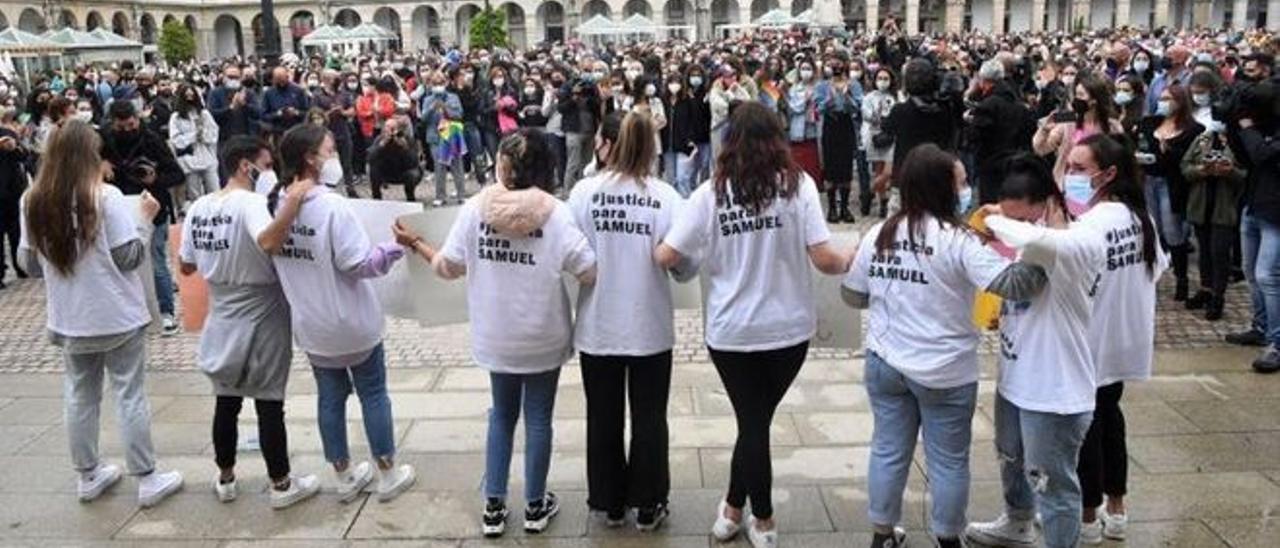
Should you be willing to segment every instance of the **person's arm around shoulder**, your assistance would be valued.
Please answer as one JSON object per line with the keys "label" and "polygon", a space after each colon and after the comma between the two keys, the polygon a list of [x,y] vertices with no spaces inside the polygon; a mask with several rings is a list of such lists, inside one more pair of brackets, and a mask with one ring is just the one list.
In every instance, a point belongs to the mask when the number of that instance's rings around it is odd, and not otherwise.
{"label": "person's arm around shoulder", "polygon": [[262,250],[270,255],[277,254],[288,239],[290,227],[296,219],[308,192],[315,186],[315,181],[311,179],[305,179],[295,182],[282,192],[279,205],[271,222],[256,235],[255,239]]}

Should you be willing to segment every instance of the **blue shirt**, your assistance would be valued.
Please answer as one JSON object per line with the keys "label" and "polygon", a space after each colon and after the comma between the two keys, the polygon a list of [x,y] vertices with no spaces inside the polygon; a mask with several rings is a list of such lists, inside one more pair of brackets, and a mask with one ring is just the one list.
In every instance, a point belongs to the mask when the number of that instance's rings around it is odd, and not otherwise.
{"label": "blue shirt", "polygon": [[[283,88],[273,86],[265,91],[262,101],[262,119],[276,131],[281,132],[288,130],[303,120],[309,107],[310,102],[304,90],[295,84],[289,83]],[[295,111],[291,116],[287,116],[284,111],[291,106]]]}

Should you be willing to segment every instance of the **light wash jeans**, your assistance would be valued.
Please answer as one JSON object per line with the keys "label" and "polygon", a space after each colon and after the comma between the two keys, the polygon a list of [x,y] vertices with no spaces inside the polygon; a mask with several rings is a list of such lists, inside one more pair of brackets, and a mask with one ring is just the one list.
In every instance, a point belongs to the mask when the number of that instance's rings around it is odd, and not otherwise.
{"label": "light wash jeans", "polygon": [[1043,543],[1048,548],[1075,548],[1078,542],[1082,517],[1081,489],[1077,473],[1078,455],[1093,417],[1091,412],[1067,415],[1022,410],[997,393],[995,416],[995,443],[1000,462],[1006,512],[1011,519],[1033,520],[1039,511],[1043,527]]}
{"label": "light wash jeans", "polygon": [[448,162],[436,157],[434,163],[435,199],[446,201],[448,196],[447,187],[447,175],[450,171],[454,178],[456,197],[460,202],[466,198],[465,189],[465,177],[463,167],[463,161],[460,157]]}
{"label": "light wash jeans", "polygon": [[1270,344],[1280,348],[1280,226],[1254,216],[1250,207],[1245,207],[1241,219],[1241,238],[1243,270],[1249,283],[1253,315],[1252,323],[1254,328],[1265,334]]}
{"label": "light wash jeans", "polygon": [[349,368],[328,368],[312,367],[318,390],[318,423],[326,461],[333,463],[350,461],[347,435],[346,406],[347,399],[354,389],[360,401],[366,437],[374,460],[394,458],[395,452],[395,443],[391,401],[387,391],[384,347],[380,342],[365,362]]}
{"label": "light wash jeans", "polygon": [[168,250],[169,224],[165,223],[154,227],[151,238],[152,263],[154,282],[159,310],[163,314],[171,315],[175,314],[174,293],[174,283],[170,272],[168,258]]}
{"label": "light wash jeans", "polygon": [[100,405],[102,397],[104,372],[108,373],[114,396],[120,433],[126,450],[126,466],[130,475],[146,475],[155,469],[154,449],[151,437],[150,408],[144,386],[146,351],[146,329],[139,329],[119,346],[102,352],[74,353],[65,352],[64,409],[72,462],[76,470],[82,472],[94,470],[100,463],[98,450]]}
{"label": "light wash jeans", "polygon": [[549,470],[553,435],[552,421],[560,367],[546,372],[524,375],[516,374],[490,373],[492,405],[489,415],[485,461],[484,494],[486,498],[506,499],[515,426],[523,408],[525,427],[525,502],[542,500],[546,491],[546,478]]}
{"label": "light wash jeans", "polygon": [[487,160],[487,154],[480,129],[473,124],[468,122],[464,127],[464,135],[473,172],[477,180],[478,184],[482,186],[486,184],[486,180],[485,171],[489,164]]}
{"label": "light wash jeans", "polygon": [[186,200],[192,202],[205,195],[215,193],[220,190],[220,183],[217,166],[215,165],[203,170],[195,171],[186,174]]}
{"label": "light wash jeans", "polygon": [[872,525],[896,526],[901,522],[903,494],[911,467],[918,433],[922,430],[932,503],[931,530],[934,535],[946,538],[959,536],[965,528],[970,481],[969,461],[972,423],[977,395],[977,382],[946,389],[929,389],[909,379],[873,352],[867,352],[864,379],[874,418],[874,429],[871,443],[868,478],[868,514]]}
{"label": "light wash jeans", "polygon": [[594,134],[566,133],[565,137],[566,147],[566,165],[563,183],[566,193],[570,191],[577,182],[583,178],[583,170],[591,163],[593,154]]}
{"label": "light wash jeans", "polygon": [[1187,223],[1185,219],[1185,211],[1178,212],[1173,210],[1168,183],[1164,177],[1147,176],[1144,191],[1149,210],[1165,243],[1171,246],[1180,246],[1186,244],[1188,237]]}

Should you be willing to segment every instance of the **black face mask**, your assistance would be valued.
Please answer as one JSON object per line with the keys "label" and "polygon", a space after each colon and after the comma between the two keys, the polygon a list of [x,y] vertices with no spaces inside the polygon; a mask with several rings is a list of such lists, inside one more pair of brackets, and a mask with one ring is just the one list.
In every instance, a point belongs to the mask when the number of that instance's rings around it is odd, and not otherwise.
{"label": "black face mask", "polygon": [[1080,116],[1084,116],[1088,112],[1089,108],[1088,101],[1079,99],[1074,99],[1071,104],[1072,109],[1076,114]]}
{"label": "black face mask", "polygon": [[133,129],[129,130],[115,130],[113,137],[123,142],[128,143],[136,142],[140,138],[141,134],[140,129]]}

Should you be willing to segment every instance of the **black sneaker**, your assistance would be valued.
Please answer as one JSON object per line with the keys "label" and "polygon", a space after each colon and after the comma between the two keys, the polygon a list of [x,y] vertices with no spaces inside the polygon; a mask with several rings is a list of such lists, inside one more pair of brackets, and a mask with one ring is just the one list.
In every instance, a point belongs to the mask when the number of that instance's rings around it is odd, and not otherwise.
{"label": "black sneaker", "polygon": [[611,510],[605,513],[605,524],[607,528],[616,529],[625,525],[627,513],[625,509],[620,509],[618,510]]}
{"label": "black sneaker", "polygon": [[482,520],[482,525],[483,535],[488,538],[500,537],[504,534],[506,521],[509,513],[507,509],[504,501],[494,498],[489,498],[486,504]]}
{"label": "black sneaker", "polygon": [[654,506],[637,509],[636,528],[641,531],[653,531],[660,527],[663,522],[669,514],[669,511],[666,503],[660,503]]}
{"label": "black sneaker", "polygon": [[558,499],[554,493],[547,492],[542,501],[530,503],[526,506],[525,513],[525,521],[524,528],[527,533],[536,534],[543,532],[548,526],[551,520],[559,512]]}
{"label": "black sneaker", "polygon": [[1243,346],[1253,346],[1258,347],[1265,346],[1267,342],[1265,335],[1259,330],[1252,328],[1246,331],[1227,334],[1225,337],[1225,341],[1231,344]]}
{"label": "black sneaker", "polygon": [[888,535],[879,533],[874,534],[871,546],[873,548],[899,548],[907,546],[905,530],[901,528],[895,527],[892,534]]}
{"label": "black sneaker", "polygon": [[1188,310],[1197,310],[1204,309],[1211,301],[1213,297],[1212,293],[1202,290],[1201,290],[1185,301],[1185,308]]}
{"label": "black sneaker", "polygon": [[1280,372],[1280,348],[1271,346],[1258,358],[1253,362],[1252,367],[1256,372],[1264,374],[1270,374]]}

